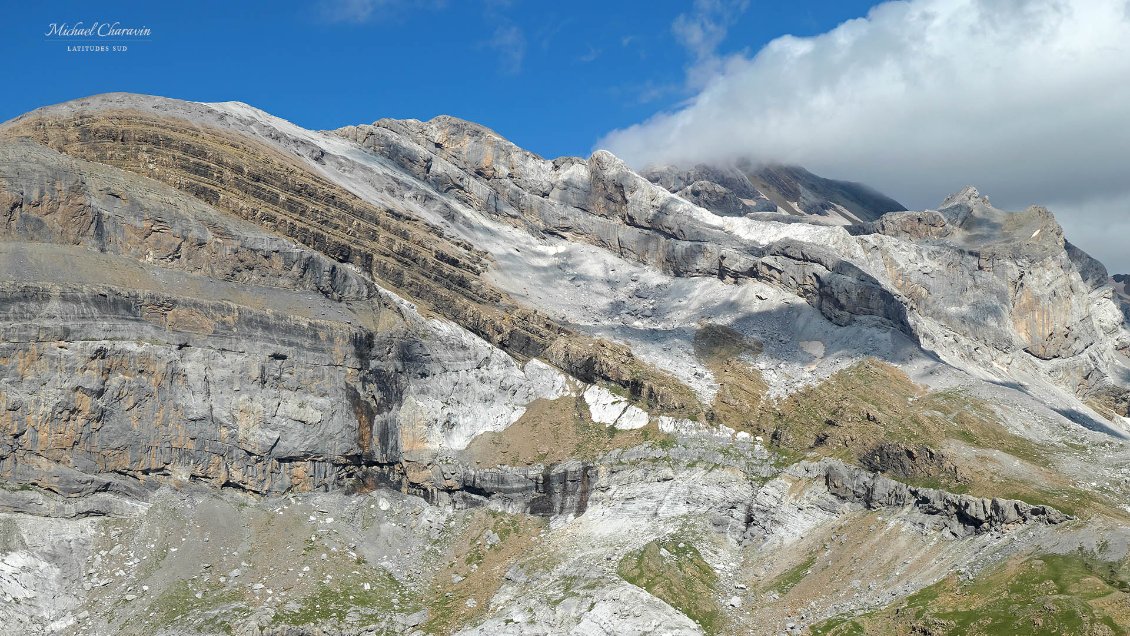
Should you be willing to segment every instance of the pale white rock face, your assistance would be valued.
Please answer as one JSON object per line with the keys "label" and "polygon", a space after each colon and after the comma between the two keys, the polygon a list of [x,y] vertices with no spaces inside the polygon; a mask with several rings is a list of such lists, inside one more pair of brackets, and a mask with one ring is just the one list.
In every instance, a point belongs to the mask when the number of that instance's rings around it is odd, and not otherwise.
{"label": "pale white rock face", "polygon": [[726,232],[757,245],[769,245],[787,238],[809,243],[832,246],[838,250],[844,250],[853,256],[861,256],[862,252],[856,240],[841,227],[807,224],[809,223],[787,223],[738,217],[719,217],[711,215],[704,222],[723,228]]}
{"label": "pale white rock face", "polygon": [[462,636],[481,636],[504,635],[521,636],[546,635],[552,633],[566,633],[576,636],[610,636],[633,635],[697,636],[704,633],[691,619],[661,600],[632,585],[622,583],[599,589],[591,598],[581,599],[574,597],[561,602],[555,610],[552,618],[543,614],[544,608],[515,608],[502,617],[489,619],[476,627],[458,632]]}
{"label": "pale white rock face", "polygon": [[624,584],[618,587],[604,590],[594,599],[594,604],[584,615],[582,619],[570,633],[580,636],[656,635],[675,636],[686,636],[703,634],[702,630],[690,619],[661,600],[632,585]]}
{"label": "pale white rock face", "polygon": [[629,405],[617,419],[614,425],[615,428],[623,430],[633,430],[641,428],[647,425],[650,421],[649,414],[645,411],[633,405]]}
{"label": "pale white rock face", "polygon": [[[423,448],[462,450],[478,434],[503,430],[524,414],[527,405],[536,399],[554,399],[569,393],[565,375],[541,361],[529,361],[524,368],[508,355],[457,325],[441,320],[428,320],[427,326],[436,342],[426,376],[410,378],[400,413],[402,429],[407,437],[423,442]],[[422,449],[419,444],[411,449]]]}
{"label": "pale white rock face", "polygon": [[594,422],[612,426],[624,430],[631,430],[641,428],[647,425],[649,421],[649,416],[647,412],[633,405],[627,400],[598,385],[592,385],[582,393],[590,412],[590,416]]}
{"label": "pale white rock face", "polygon": [[707,424],[701,422],[667,416],[659,416],[658,421],[659,430],[665,433],[689,436],[707,436],[722,439],[731,439],[744,440],[750,437],[748,433],[743,432],[735,433],[734,429],[724,425]]}
{"label": "pale white rock face", "polygon": [[592,385],[582,394],[589,409],[590,415],[594,422],[609,425],[614,424],[629,404],[627,400],[612,393],[607,389],[597,385]]}
{"label": "pale white rock face", "polygon": [[539,398],[550,400],[556,399],[573,394],[568,377],[557,369],[537,359],[531,359],[521,368],[532,390]]}
{"label": "pale white rock face", "polygon": [[0,539],[6,544],[0,558],[0,623],[8,634],[51,634],[62,630],[75,623],[75,609],[82,602],[83,590],[75,584],[84,574],[84,562],[90,557],[90,547],[96,524],[93,520],[42,518],[18,514],[0,514]]}
{"label": "pale white rock face", "polygon": [[758,538],[759,549],[771,551],[785,549],[801,539],[815,528],[836,518],[844,507],[819,488],[797,489],[797,480],[789,477],[778,477],[765,484],[755,495],[753,506],[763,516],[758,525],[765,531]]}

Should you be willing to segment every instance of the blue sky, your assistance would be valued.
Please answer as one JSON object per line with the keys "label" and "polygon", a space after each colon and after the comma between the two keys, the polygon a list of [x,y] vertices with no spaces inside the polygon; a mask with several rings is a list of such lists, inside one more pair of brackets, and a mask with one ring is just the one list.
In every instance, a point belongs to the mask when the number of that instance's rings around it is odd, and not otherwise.
{"label": "blue sky", "polygon": [[[321,2],[206,1],[202,2],[94,1],[7,2],[0,79],[8,89],[0,104],[2,121],[42,105],[109,91],[149,93],[198,101],[243,101],[308,128],[325,129],[387,117],[424,119],[446,113],[488,125],[522,146],[548,157],[570,154],[587,155],[600,136],[676,106],[692,94],[686,71],[696,63],[696,50],[672,28],[681,14],[692,20],[698,10],[727,9],[725,36],[716,46],[719,53],[751,52],[780,34],[815,35],[866,12],[871,3],[852,0],[781,2],[715,2],[629,2],[459,1],[338,0]],[[148,26],[153,36],[124,53],[67,53],[64,43],[43,37],[50,23],[120,22],[125,26]]]}

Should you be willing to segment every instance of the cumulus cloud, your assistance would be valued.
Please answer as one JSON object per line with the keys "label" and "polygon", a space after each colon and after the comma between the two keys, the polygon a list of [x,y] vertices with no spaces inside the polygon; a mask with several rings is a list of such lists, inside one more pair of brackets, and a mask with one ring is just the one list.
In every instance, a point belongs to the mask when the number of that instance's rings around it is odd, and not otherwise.
{"label": "cumulus cloud", "polygon": [[[1130,4],[1125,0],[912,0],[879,4],[866,17],[847,22],[819,37],[779,37],[753,56],[739,55],[719,60],[690,101],[635,126],[611,132],[598,143],[638,167],[658,163],[727,162],[741,158],[799,164],[824,175],[867,182],[915,209],[936,206],[946,194],[974,183],[1000,207],[1018,208],[1035,203],[1051,206],[1072,239],[1116,270],[1130,271],[1130,256],[1125,231],[1117,237],[1103,231],[1104,224],[1126,223],[1130,208]],[[705,30],[701,38],[684,41],[712,41]]]}

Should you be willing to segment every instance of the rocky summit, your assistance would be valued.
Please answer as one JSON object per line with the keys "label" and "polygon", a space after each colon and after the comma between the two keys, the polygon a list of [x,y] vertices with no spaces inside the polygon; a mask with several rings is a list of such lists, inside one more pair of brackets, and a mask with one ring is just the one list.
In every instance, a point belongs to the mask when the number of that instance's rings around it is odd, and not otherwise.
{"label": "rocky summit", "polygon": [[314,636],[392,634],[1125,634],[1130,621],[1130,298],[1126,282],[1069,242],[1049,209],[1000,210],[972,186],[960,190],[931,210],[912,211],[871,189],[788,166],[666,166],[638,173],[607,151],[546,161],[481,126],[456,119],[388,120],[331,131],[308,131],[242,103],[199,103],[111,93],[43,108],[0,125],[0,620],[5,634]]}

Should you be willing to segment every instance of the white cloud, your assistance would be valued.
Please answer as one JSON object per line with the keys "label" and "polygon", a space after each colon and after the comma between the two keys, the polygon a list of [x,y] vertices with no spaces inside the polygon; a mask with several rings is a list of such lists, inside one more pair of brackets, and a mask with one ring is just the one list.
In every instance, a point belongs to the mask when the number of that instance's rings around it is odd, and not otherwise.
{"label": "white cloud", "polygon": [[[796,163],[827,176],[865,181],[914,208],[936,206],[946,194],[973,183],[1002,208],[1048,203],[1078,245],[1103,257],[1114,270],[1130,271],[1129,237],[1101,231],[1104,223],[1125,222],[1130,212],[1130,75],[1130,5],[1124,0],[912,0],[878,5],[864,18],[848,21],[829,32],[812,38],[780,37],[751,57],[738,55],[719,61],[695,96],[675,111],[662,113],[638,125],[612,132],[598,143],[639,167],[652,163],[723,162],[739,158]],[[709,28],[683,41],[702,42],[709,51]]]}
{"label": "white cloud", "polygon": [[526,51],[526,39],[523,30],[512,24],[504,24],[497,27],[493,35],[485,44],[496,51],[499,56],[499,69],[502,73],[512,75],[520,73],[523,65]]}
{"label": "white cloud", "polygon": [[360,23],[369,20],[378,4],[384,4],[379,0],[323,0],[322,5],[323,14],[329,21]]}
{"label": "white cloud", "polygon": [[691,55],[693,63],[688,72],[688,83],[697,88],[701,88],[707,78],[716,73],[721,62],[717,55],[717,49],[725,38],[731,25],[748,7],[749,0],[695,0],[692,12],[678,15],[672,24],[672,31],[676,39]]}
{"label": "white cloud", "polygon": [[601,54],[601,50],[594,47],[590,44],[587,44],[587,52],[577,57],[577,61],[584,63],[590,63],[599,58]]}
{"label": "white cloud", "polygon": [[326,19],[332,22],[341,22],[361,24],[380,17],[384,13],[391,9],[397,9],[399,4],[396,0],[322,0],[321,4],[323,15]]}
{"label": "white cloud", "polygon": [[360,24],[390,18],[400,18],[406,13],[416,9],[434,9],[443,8],[448,0],[436,0],[409,2],[402,0],[321,0],[319,4],[323,18],[330,22],[338,22]]}

